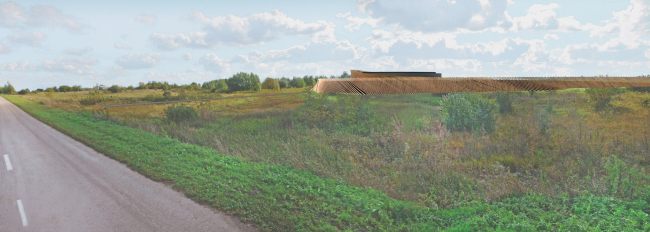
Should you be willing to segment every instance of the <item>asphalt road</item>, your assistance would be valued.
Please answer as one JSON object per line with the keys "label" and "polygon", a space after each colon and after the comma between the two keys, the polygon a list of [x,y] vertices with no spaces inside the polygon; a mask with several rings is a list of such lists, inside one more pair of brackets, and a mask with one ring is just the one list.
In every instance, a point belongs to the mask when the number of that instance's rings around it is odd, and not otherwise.
{"label": "asphalt road", "polygon": [[131,170],[124,165],[103,155],[36,120],[0,96],[0,231],[256,231],[256,229],[240,222],[235,218],[228,216],[196,203],[163,184],[155,182]]}

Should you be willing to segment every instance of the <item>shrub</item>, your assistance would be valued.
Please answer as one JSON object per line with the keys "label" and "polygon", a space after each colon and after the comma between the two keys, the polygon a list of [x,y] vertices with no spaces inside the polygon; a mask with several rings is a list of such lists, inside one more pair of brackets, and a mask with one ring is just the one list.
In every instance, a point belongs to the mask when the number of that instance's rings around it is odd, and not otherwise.
{"label": "shrub", "polygon": [[229,90],[234,91],[245,91],[249,90],[258,91],[261,89],[261,84],[258,75],[251,73],[247,73],[241,72],[236,74],[235,74],[230,78],[225,81],[227,85]]}
{"label": "shrub", "polygon": [[196,109],[192,107],[188,106],[183,105],[185,104],[177,105],[175,105],[177,104],[169,106],[166,110],[165,108],[164,113],[167,119],[174,122],[179,123],[185,121],[189,121],[196,120],[198,117],[198,113]]}
{"label": "shrub", "polygon": [[376,126],[375,118],[376,112],[367,102],[359,96],[349,95],[340,95],[335,99],[329,98],[327,95],[311,93],[308,96],[303,105],[296,107],[293,118],[300,123],[309,127],[317,127],[323,129],[335,129],[360,134],[369,134]]}
{"label": "shrub", "polygon": [[278,81],[276,79],[272,78],[268,77],[270,78],[266,78],[264,82],[262,84],[261,88],[264,89],[278,90],[280,89],[280,85]]}
{"label": "shrub", "polygon": [[454,93],[444,97],[441,104],[441,111],[443,115],[443,120],[446,127],[453,131],[479,131],[483,130],[487,133],[493,132],[496,122],[496,117],[495,113],[496,105],[495,103],[484,98],[477,94],[459,93]]}
{"label": "shrub", "polygon": [[509,114],[513,113],[511,96],[510,93],[506,92],[498,92],[496,96],[496,99],[499,106],[499,113],[502,114]]}
{"label": "shrub", "polygon": [[17,93],[21,95],[25,95],[31,92],[30,91],[30,90],[26,88],[26,89],[21,90]]}
{"label": "shrub", "polygon": [[619,94],[623,92],[623,88],[607,87],[609,88],[587,88],[585,92],[587,93],[593,106],[595,111],[601,111],[607,109],[611,107],[611,101],[612,97]]}

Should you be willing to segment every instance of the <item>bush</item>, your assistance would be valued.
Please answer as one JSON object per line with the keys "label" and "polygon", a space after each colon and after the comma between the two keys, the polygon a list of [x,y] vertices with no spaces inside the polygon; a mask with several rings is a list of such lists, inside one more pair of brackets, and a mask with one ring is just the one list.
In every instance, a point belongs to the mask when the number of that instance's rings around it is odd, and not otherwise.
{"label": "bush", "polygon": [[179,123],[185,121],[189,121],[196,120],[198,117],[198,113],[196,109],[192,107],[188,106],[183,105],[185,104],[177,105],[175,105],[177,104],[169,106],[166,110],[165,108],[164,113],[167,119],[174,122]]}
{"label": "bush", "polygon": [[454,93],[443,97],[441,104],[441,111],[443,115],[443,120],[446,127],[453,131],[479,131],[483,130],[487,133],[493,132],[496,122],[496,117],[495,113],[496,107],[495,103],[484,98],[477,94],[459,93]]}
{"label": "bush", "polygon": [[200,87],[207,90],[209,90],[212,92],[224,92],[228,90],[227,84],[225,79],[221,79],[219,80],[215,80],[203,83],[204,84]]}
{"label": "bush", "polygon": [[276,79],[272,78],[268,77],[270,78],[266,78],[264,82],[262,84],[261,88],[264,89],[278,90],[280,89],[280,85],[278,81]]}
{"label": "bush", "polygon": [[499,106],[499,113],[502,114],[509,114],[513,113],[511,96],[510,93],[506,92],[498,92],[496,96],[496,99]]}
{"label": "bush", "polygon": [[627,87],[626,89],[630,91],[639,92],[647,93],[650,92],[650,87]]}
{"label": "bush", "polygon": [[30,90],[26,88],[26,89],[21,90],[17,93],[21,95],[25,95],[31,92],[30,91]]}
{"label": "bush", "polygon": [[310,93],[303,104],[295,108],[293,119],[304,125],[310,127],[317,127],[323,129],[333,129],[360,134],[368,134],[375,128],[377,124],[375,120],[376,113],[372,107],[363,99],[359,96],[351,95],[340,95],[335,99],[329,98],[327,95],[321,94]]}
{"label": "bush", "polygon": [[611,108],[611,101],[612,97],[621,93],[625,90],[622,88],[607,87],[609,88],[587,88],[585,92],[587,93],[594,108],[596,112]]}
{"label": "bush", "polygon": [[251,73],[247,73],[241,72],[234,75],[230,78],[225,81],[227,85],[229,90],[234,91],[248,91],[246,90],[259,91],[261,88],[261,84],[258,75]]}

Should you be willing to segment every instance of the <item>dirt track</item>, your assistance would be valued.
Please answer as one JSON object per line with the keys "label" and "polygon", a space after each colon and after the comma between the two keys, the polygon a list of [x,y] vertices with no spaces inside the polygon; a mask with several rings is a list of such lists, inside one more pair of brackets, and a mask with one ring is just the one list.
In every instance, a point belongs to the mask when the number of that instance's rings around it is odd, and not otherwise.
{"label": "dirt track", "polygon": [[[256,229],[240,222],[235,218],[228,216],[196,203],[165,185],[153,181],[131,170],[124,165],[103,155],[36,120],[0,96],[0,231],[256,231]],[[7,165],[7,159],[12,166]]]}

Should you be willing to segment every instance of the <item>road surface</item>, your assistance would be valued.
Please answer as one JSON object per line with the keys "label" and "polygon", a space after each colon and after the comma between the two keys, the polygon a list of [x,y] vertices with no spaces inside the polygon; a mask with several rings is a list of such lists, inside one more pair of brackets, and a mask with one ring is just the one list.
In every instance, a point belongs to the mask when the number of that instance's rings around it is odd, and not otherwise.
{"label": "road surface", "polygon": [[36,120],[0,96],[0,231],[257,231],[252,227],[244,224],[233,218],[196,203],[163,184],[155,182],[131,170],[124,165],[103,155]]}

